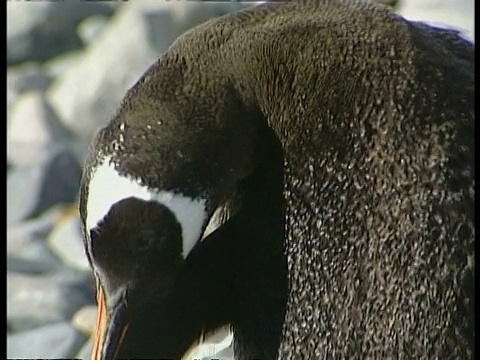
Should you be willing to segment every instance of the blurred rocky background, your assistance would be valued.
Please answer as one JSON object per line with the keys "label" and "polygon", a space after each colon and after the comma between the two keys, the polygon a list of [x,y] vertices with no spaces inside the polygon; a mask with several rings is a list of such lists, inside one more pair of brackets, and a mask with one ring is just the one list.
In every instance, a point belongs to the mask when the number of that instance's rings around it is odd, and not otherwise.
{"label": "blurred rocky background", "polygon": [[[230,1],[212,3],[146,0],[101,2],[73,0],[61,1],[7,1],[7,358],[88,358],[91,347],[90,338],[96,315],[94,284],[83,249],[78,219],[77,198],[81,169],[89,142],[95,130],[108,121],[125,92],[177,36],[189,28],[210,18],[253,5]],[[465,29],[473,39],[474,13],[474,0],[378,0],[409,18],[453,25]],[[229,344],[220,336],[204,349],[204,357],[217,350],[213,346],[217,341],[222,348]],[[232,351],[228,348],[216,357],[230,358]]]}

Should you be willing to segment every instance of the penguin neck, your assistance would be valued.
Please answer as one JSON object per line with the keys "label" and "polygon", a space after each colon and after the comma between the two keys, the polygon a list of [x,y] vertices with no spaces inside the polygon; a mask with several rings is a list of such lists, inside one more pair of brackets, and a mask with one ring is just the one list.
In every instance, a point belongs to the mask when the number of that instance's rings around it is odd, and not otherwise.
{"label": "penguin neck", "polygon": [[260,129],[260,139],[256,155],[261,159],[254,173],[240,184],[240,191],[244,190],[242,198],[242,205],[235,219],[237,225],[235,250],[235,273],[232,300],[232,323],[234,331],[234,350],[237,359],[273,359],[277,357],[281,338],[288,294],[287,263],[285,252],[284,234],[283,173],[283,151],[276,135],[266,125]]}

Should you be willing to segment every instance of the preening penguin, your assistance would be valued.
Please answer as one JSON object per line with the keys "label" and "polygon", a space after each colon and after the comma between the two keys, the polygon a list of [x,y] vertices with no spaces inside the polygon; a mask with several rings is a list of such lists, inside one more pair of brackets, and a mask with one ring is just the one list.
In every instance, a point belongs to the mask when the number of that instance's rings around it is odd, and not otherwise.
{"label": "preening penguin", "polygon": [[[80,207],[86,250],[97,280],[99,311],[94,359],[135,358],[181,358],[202,334],[229,323],[233,327],[236,359],[384,359],[389,358],[444,359],[474,358],[474,47],[452,31],[441,30],[403,19],[386,10],[364,2],[327,0],[308,3],[266,4],[210,21],[182,35],[127,93],[118,111],[94,139],[82,178]],[[203,234],[213,218],[215,231]]]}

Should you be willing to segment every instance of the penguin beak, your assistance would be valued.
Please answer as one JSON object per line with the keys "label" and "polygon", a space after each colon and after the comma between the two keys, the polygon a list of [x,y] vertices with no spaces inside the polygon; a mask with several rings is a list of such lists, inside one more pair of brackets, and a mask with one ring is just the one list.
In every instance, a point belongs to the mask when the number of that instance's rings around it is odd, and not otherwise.
{"label": "penguin beak", "polygon": [[94,344],[91,360],[114,360],[116,357],[129,325],[126,321],[126,304],[122,297],[118,302],[113,305],[112,309],[107,309],[105,299],[103,288],[99,284],[97,291],[97,300],[98,304],[96,328],[95,327]]}

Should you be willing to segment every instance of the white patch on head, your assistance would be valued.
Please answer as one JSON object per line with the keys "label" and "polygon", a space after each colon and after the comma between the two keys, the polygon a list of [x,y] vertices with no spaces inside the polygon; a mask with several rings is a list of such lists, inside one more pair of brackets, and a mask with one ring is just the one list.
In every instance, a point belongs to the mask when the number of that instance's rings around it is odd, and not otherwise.
{"label": "white patch on head", "polygon": [[154,190],[140,184],[139,180],[120,175],[115,169],[113,163],[110,163],[110,157],[104,159],[102,164],[96,168],[92,174],[88,192],[86,224],[89,230],[95,227],[98,223],[108,212],[112,205],[123,199],[133,197],[147,201],[155,201],[167,207],[175,216],[182,228],[183,250],[184,259],[200,238],[202,232],[202,228],[207,216],[205,204],[205,199],[195,199],[171,192]]}

